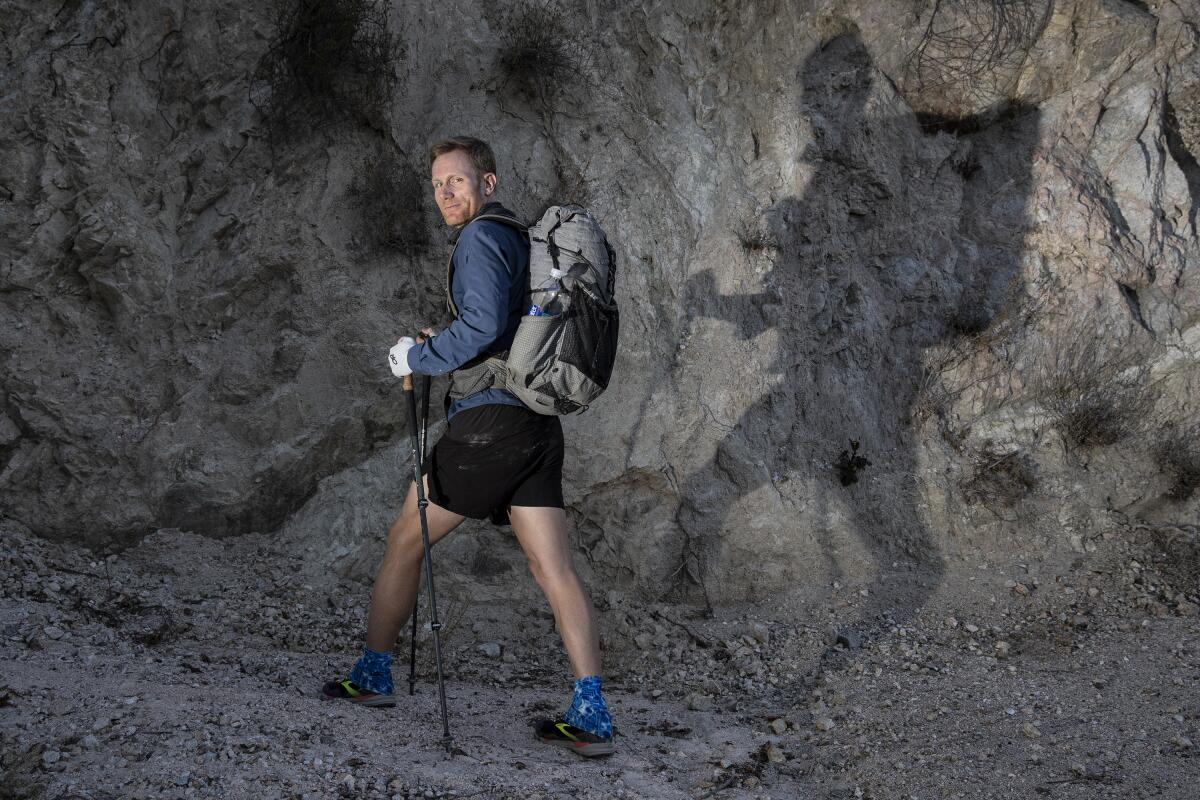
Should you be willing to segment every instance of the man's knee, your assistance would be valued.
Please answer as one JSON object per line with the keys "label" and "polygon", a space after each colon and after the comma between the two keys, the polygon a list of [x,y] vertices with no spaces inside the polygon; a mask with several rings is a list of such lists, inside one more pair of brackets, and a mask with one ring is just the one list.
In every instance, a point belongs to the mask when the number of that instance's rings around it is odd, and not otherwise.
{"label": "man's knee", "polygon": [[406,509],[395,521],[389,530],[388,547],[388,557],[419,561],[423,556],[424,545],[421,533],[420,520],[415,514],[410,516]]}
{"label": "man's knee", "polygon": [[535,580],[543,590],[551,591],[561,586],[568,585],[577,579],[570,559],[553,558],[549,559],[541,559],[532,555],[529,559],[529,568]]}

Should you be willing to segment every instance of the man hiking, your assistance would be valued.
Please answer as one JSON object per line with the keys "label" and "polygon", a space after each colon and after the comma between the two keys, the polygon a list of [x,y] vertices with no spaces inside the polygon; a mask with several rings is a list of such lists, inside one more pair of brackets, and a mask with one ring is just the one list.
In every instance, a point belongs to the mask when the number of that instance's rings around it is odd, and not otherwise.
{"label": "man hiking", "polygon": [[[430,454],[424,473],[429,544],[434,544],[468,518],[510,522],[536,580],[548,600],[576,679],[571,706],[560,719],[536,722],[537,736],[586,756],[613,753],[612,721],[601,692],[599,648],[592,603],[572,564],[561,485],[564,444],[559,417],[536,414],[506,390],[495,387],[485,359],[508,350],[528,302],[529,245],[521,228],[490,219],[476,220],[481,213],[516,218],[494,199],[498,180],[493,151],[483,140],[458,136],[435,144],[429,154],[433,195],[445,222],[459,231],[447,286],[455,319],[441,334],[423,329],[424,339],[402,338],[388,354],[394,375],[453,373],[448,398],[447,429]],[[400,631],[414,611],[424,553],[415,484],[410,486],[401,514],[390,528],[385,553],[374,583],[364,652],[345,680],[325,683],[323,696],[373,707],[395,705],[390,655]]]}

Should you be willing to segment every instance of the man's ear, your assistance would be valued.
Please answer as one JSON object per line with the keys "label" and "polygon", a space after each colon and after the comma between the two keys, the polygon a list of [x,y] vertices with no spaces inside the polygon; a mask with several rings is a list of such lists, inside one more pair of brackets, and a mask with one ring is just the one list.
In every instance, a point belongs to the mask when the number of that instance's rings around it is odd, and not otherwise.
{"label": "man's ear", "polygon": [[490,195],[494,193],[497,185],[497,177],[495,173],[484,173],[483,180],[484,195]]}

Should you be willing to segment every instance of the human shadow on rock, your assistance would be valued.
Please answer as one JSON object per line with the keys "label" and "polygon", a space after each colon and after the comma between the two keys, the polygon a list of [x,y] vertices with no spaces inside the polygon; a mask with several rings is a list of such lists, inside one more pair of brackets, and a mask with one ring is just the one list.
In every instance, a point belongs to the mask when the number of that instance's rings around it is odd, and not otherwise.
{"label": "human shadow on rock", "polygon": [[[782,378],[744,412],[718,444],[713,459],[681,481],[681,557],[673,592],[682,600],[698,594],[710,605],[714,594],[727,600],[739,586],[772,590],[814,578],[811,563],[786,566],[788,546],[820,552],[826,576],[842,577],[848,543],[836,541],[837,528],[852,527],[859,544],[874,559],[873,576],[843,643],[854,647],[874,630],[913,617],[937,587],[945,570],[943,552],[920,514],[921,484],[917,434],[912,421],[926,349],[983,331],[1020,292],[1022,244],[1039,113],[1032,107],[1014,106],[984,119],[919,119],[889,90],[857,35],[843,35],[818,48],[804,63],[801,112],[813,133],[803,156],[810,176],[801,195],[777,200],[758,221],[774,253],[760,293],[718,295],[711,273],[693,275],[682,297],[703,316],[731,322],[738,338],[750,339],[774,329],[778,351],[765,372]],[[778,533],[785,543],[760,559],[728,558],[730,548],[744,548],[738,510],[744,497],[773,484],[781,503],[797,512],[797,528]],[[729,575],[731,562],[755,564],[756,575]],[[801,478],[804,492],[786,485]]]}

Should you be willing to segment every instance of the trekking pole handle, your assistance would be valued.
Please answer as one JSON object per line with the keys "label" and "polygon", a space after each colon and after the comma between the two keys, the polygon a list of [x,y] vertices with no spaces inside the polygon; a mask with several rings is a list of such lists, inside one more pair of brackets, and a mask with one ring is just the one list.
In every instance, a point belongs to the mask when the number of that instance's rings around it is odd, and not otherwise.
{"label": "trekking pole handle", "polygon": [[403,377],[403,390],[410,393],[413,389],[413,382],[412,375],[410,374]]}

